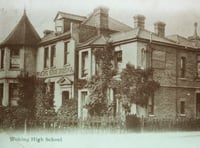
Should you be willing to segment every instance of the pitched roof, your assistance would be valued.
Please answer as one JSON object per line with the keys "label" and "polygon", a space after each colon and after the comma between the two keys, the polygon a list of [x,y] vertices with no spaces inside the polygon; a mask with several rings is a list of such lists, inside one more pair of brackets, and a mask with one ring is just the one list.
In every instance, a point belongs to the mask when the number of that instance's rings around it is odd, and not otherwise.
{"label": "pitched roof", "polygon": [[166,37],[176,42],[176,44],[182,45],[183,46],[195,48],[196,47],[195,43],[186,38],[176,34],[175,35],[171,35]]}
{"label": "pitched roof", "polygon": [[[113,17],[108,17],[108,27],[110,30],[117,31],[121,32],[128,31],[132,30],[133,28],[117,20],[112,18]],[[88,18],[83,21],[82,24],[96,27],[95,19],[92,19],[96,16],[95,15],[93,12],[92,14],[90,14]],[[92,22],[89,20],[93,20]]]}
{"label": "pitched roof", "polygon": [[60,34],[56,34],[55,32],[49,33],[51,34],[47,35],[41,39],[41,40],[39,44],[41,44],[51,41],[58,40],[62,38],[65,38],[70,36],[70,31],[67,31],[67,32]]}
{"label": "pitched roof", "polygon": [[145,39],[154,41],[158,42],[162,42],[170,44],[174,44],[175,42],[169,39],[164,37],[160,37],[156,34],[150,31],[143,29],[139,28],[135,28],[130,31],[124,32],[122,32],[111,34],[111,37],[109,41],[114,43],[115,42],[120,42],[120,41],[132,39],[137,38]]}
{"label": "pitched roof", "polygon": [[111,30],[114,30],[122,32],[127,31],[129,31],[133,29],[133,28],[115,19],[111,17],[109,17],[109,25],[108,25]]}
{"label": "pitched roof", "polygon": [[40,38],[38,34],[29,20],[27,16],[25,10],[24,13],[20,20],[16,26],[13,30],[7,37],[0,45],[1,46],[18,45],[25,45],[34,46],[38,44],[40,40]]}
{"label": "pitched roof", "polygon": [[69,13],[59,11],[56,16],[54,20],[54,22],[59,15],[61,16],[61,17],[73,20],[81,21],[81,22],[85,20],[87,18],[84,16],[82,16]]}

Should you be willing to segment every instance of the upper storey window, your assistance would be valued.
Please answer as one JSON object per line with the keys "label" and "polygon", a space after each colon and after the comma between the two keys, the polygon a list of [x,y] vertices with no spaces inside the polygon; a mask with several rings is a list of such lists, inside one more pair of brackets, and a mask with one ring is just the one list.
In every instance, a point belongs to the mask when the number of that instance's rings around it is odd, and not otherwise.
{"label": "upper storey window", "polygon": [[2,49],[0,51],[0,69],[3,69],[4,67],[4,59],[5,51],[6,50]]}
{"label": "upper storey window", "polygon": [[81,61],[81,77],[86,77],[88,74],[89,68],[89,64],[88,51],[84,51],[86,52],[82,52]]}
{"label": "upper storey window", "polygon": [[181,78],[185,78],[186,64],[186,57],[181,57],[181,63],[180,70],[180,74]]}
{"label": "upper storey window", "polygon": [[200,55],[198,55],[197,58],[197,77],[200,78]]}
{"label": "upper storey window", "polygon": [[16,49],[11,49],[10,52],[10,68],[20,68],[20,49],[18,48]]}
{"label": "upper storey window", "polygon": [[49,47],[45,47],[47,48],[44,48],[44,68],[49,68]]}
{"label": "upper storey window", "polygon": [[68,46],[68,42],[65,42],[64,45],[64,65],[68,64],[68,53],[69,55]]}
{"label": "upper storey window", "polygon": [[58,19],[55,21],[55,25],[56,33],[63,33],[64,29],[63,23],[64,24],[62,19]]}
{"label": "upper storey window", "polygon": [[115,53],[116,63],[116,67],[118,70],[118,72],[121,72],[122,70],[122,51],[120,50],[121,51],[116,51]]}
{"label": "upper storey window", "polygon": [[53,45],[51,47],[51,55],[50,66],[52,67],[56,66],[55,62],[56,56],[56,47],[57,46]]}

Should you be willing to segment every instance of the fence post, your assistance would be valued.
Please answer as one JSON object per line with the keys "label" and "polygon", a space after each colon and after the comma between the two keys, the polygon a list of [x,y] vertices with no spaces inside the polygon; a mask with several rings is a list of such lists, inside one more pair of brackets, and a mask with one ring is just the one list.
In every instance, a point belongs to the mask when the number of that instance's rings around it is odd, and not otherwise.
{"label": "fence post", "polygon": [[144,130],[144,117],[142,115],[141,122],[141,132],[145,131]]}
{"label": "fence post", "polygon": [[24,135],[26,135],[27,131],[27,120],[25,118],[24,125]]}

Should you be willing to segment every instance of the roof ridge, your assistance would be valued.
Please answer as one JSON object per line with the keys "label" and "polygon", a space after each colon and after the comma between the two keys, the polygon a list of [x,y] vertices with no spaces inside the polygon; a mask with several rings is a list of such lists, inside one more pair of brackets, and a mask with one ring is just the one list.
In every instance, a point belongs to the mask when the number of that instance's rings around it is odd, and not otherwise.
{"label": "roof ridge", "polygon": [[76,14],[66,12],[60,11],[58,11],[58,13],[62,13],[75,16],[82,17],[86,18],[86,16],[84,16]]}

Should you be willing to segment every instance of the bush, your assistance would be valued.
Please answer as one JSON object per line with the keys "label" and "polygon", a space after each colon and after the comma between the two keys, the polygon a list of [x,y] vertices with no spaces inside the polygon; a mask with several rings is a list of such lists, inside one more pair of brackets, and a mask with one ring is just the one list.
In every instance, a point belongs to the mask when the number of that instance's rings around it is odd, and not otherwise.
{"label": "bush", "polygon": [[140,119],[141,118],[139,118],[135,115],[127,115],[126,118],[126,127],[128,130],[139,131],[140,131],[140,125],[141,127]]}
{"label": "bush", "polygon": [[70,99],[65,103],[67,104],[62,105],[59,109],[57,113],[57,119],[61,121],[65,121],[65,120],[70,118],[73,119],[78,119],[78,103],[77,99]]}
{"label": "bush", "polygon": [[27,109],[23,107],[4,107],[2,108],[1,109],[1,124],[2,124],[4,128],[21,128],[25,125],[24,124],[25,119],[32,118],[28,115],[30,115],[30,111]]}

